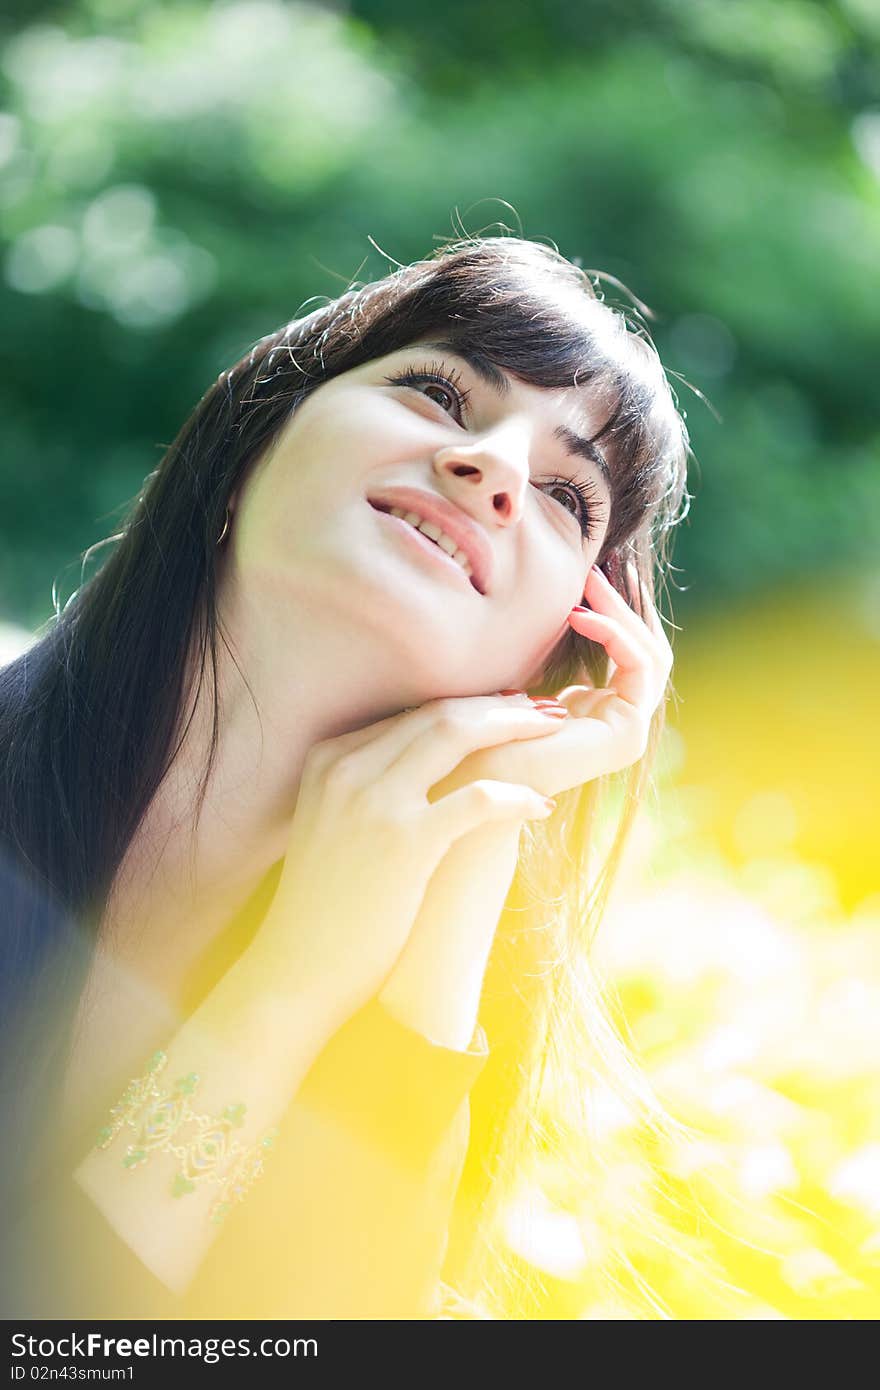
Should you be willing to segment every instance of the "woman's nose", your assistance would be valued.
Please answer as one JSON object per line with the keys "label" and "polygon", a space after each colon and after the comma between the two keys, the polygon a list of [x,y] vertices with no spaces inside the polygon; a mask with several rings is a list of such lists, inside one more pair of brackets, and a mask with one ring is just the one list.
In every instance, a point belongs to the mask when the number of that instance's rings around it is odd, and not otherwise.
{"label": "woman's nose", "polygon": [[528,441],[523,431],[509,428],[498,428],[480,440],[442,448],[435,454],[433,466],[435,473],[458,479],[457,488],[464,489],[469,511],[480,513],[485,525],[510,525],[517,524],[522,514],[529,480]]}

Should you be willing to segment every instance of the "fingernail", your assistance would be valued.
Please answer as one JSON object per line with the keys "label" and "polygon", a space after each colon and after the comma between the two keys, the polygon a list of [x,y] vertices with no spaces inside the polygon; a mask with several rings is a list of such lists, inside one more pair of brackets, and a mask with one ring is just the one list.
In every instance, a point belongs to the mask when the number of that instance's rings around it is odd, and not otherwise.
{"label": "fingernail", "polygon": [[502,696],[513,696],[527,693],[523,690],[508,689],[510,690],[502,690],[498,693]]}
{"label": "fingernail", "polygon": [[571,613],[590,613],[594,610],[584,605],[577,605],[572,608]]}
{"label": "fingernail", "polygon": [[548,813],[552,813],[556,808],[557,804],[555,799],[548,797],[544,799],[544,806]]}
{"label": "fingernail", "polygon": [[555,717],[565,717],[568,713],[567,707],[559,702],[554,700],[533,700],[532,702],[537,710],[542,713],[551,715]]}

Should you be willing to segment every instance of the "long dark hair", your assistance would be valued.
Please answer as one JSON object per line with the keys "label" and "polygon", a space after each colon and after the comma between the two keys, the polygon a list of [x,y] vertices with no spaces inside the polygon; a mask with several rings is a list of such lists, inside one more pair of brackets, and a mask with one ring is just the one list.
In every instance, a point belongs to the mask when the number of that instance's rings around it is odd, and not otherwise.
{"label": "long dark hair", "polygon": [[[296,406],[324,381],[432,335],[482,353],[492,364],[535,386],[555,389],[580,384],[599,390],[609,409],[599,432],[613,474],[611,519],[598,561],[624,593],[623,558],[635,561],[644,590],[652,596],[668,532],[688,510],[686,430],[655,350],[639,318],[605,304],[597,280],[545,245],[508,235],[452,241],[427,258],[346,292],[266,336],[210,386],[139,493],[103,567],[58,610],[30,649],[0,672],[0,843],[22,887],[3,921],[2,959],[19,995],[33,997],[62,977],[73,1003],[113,882],[140,822],[180,747],[206,675],[215,691],[221,630],[216,605],[218,538],[229,496],[270,446]],[[541,688],[555,690],[585,673],[601,684],[608,668],[604,649],[571,632],[560,642]],[[46,1065],[64,1055],[71,1013],[58,1008],[40,1043]],[[570,793],[556,833],[584,833],[590,794]],[[219,715],[214,701],[212,744],[198,795],[201,809],[217,747]],[[196,689],[186,686],[189,670],[196,671]],[[642,786],[649,758],[637,772]]]}

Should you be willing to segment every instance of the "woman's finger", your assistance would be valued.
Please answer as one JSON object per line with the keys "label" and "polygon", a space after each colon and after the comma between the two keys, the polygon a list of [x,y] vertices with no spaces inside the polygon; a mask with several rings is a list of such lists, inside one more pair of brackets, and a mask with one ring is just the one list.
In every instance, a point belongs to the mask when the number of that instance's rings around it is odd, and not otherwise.
{"label": "woman's finger", "polygon": [[553,796],[606,774],[616,772],[632,764],[644,753],[656,700],[647,698],[639,706],[626,701],[612,683],[606,687],[570,686],[559,693],[571,717],[563,721],[552,739],[519,741],[475,751],[433,789],[432,796],[438,798],[477,779],[489,779],[529,785],[544,795]]}
{"label": "woman's finger", "polygon": [[401,721],[401,711],[379,721],[371,722],[362,727],[337,736],[318,741],[311,745],[303,777],[315,778],[327,770],[330,764],[368,744],[392,730]]}
{"label": "woman's finger", "polygon": [[[518,712],[520,732],[509,736],[525,737],[523,715],[527,723],[536,708],[524,693],[515,697],[481,696],[439,698],[397,713],[353,731],[314,743],[310,751],[305,775],[310,781],[325,776],[334,764],[344,763],[346,767],[337,774],[339,782],[349,782],[353,785],[365,785],[379,778],[425,730],[459,705],[476,714],[475,705],[485,714],[492,709],[508,710],[509,706]],[[536,735],[544,729],[534,717],[530,724]]]}
{"label": "woman's finger", "polygon": [[647,625],[640,614],[635,611],[601,571],[594,566],[586,578],[584,589],[584,597],[592,610],[616,618],[626,630],[636,637],[641,637],[648,632]]}
{"label": "woman's finger", "polygon": [[569,623],[576,631],[603,645],[616,668],[608,683],[621,697],[633,706],[640,707],[652,699],[656,683],[652,668],[655,663],[654,655],[644,640],[638,638],[614,618],[592,611],[573,611],[569,617]]}
{"label": "woman's finger", "polygon": [[424,708],[426,716],[419,724],[418,734],[383,773],[388,794],[411,795],[416,789],[426,797],[431,786],[450,773],[470,754],[480,749],[520,740],[540,740],[556,732],[566,720],[564,709],[557,715],[545,714],[521,696],[487,699],[472,697],[461,700],[438,702],[442,707],[432,713],[429,705]]}
{"label": "woman's finger", "polygon": [[673,658],[672,649],[663,626],[659,610],[646,593],[639,599],[639,578],[637,569],[632,562],[628,562],[627,569],[631,587],[636,595],[639,606],[639,616],[660,644],[669,669],[671,669]]}
{"label": "woman's finger", "polygon": [[575,718],[584,718],[592,715],[603,700],[618,693],[613,689],[608,687],[596,687],[575,686],[565,688],[557,698],[565,704],[571,716]]}
{"label": "woman's finger", "polygon": [[487,779],[527,785],[546,796],[552,796],[627,765],[639,756],[641,719],[631,706],[619,699],[614,691],[604,691],[601,700],[597,690],[593,717],[571,718],[561,722],[553,738],[540,741],[518,742],[479,750],[467,758],[432,791],[431,799],[440,798],[477,780]]}
{"label": "woman's finger", "polygon": [[672,665],[672,650],[664,632],[656,609],[646,591],[639,595],[639,583],[637,569],[630,562],[626,567],[631,589],[636,596],[638,611],[634,610],[600,570],[592,569],[585,585],[585,595],[592,610],[617,618],[621,625],[639,641],[647,642],[655,655],[659,666],[666,666],[667,675]]}
{"label": "woman's finger", "polygon": [[544,795],[535,791],[531,786],[479,778],[433,802],[429,812],[435,830],[451,844],[463,835],[490,822],[506,822],[548,818],[556,805]]}

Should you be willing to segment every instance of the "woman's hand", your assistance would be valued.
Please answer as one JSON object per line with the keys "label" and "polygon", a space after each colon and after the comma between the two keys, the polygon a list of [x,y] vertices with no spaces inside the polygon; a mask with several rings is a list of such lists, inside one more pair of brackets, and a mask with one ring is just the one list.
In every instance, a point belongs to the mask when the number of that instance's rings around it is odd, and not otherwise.
{"label": "woman's hand", "polygon": [[[540,747],[517,744],[474,752],[431,793],[441,797],[475,779],[485,778],[515,781],[550,796],[631,765],[645,753],[652,717],[664,695],[674,657],[655,608],[649,601],[644,614],[635,613],[596,566],[589,573],[584,591],[593,611],[575,608],[567,621],[579,633],[603,644],[615,667],[607,687],[567,686],[557,697],[574,717],[561,722],[553,738]],[[637,584],[633,565],[627,566],[633,589]]]}
{"label": "woman's hand", "polygon": [[451,845],[470,831],[491,823],[515,824],[550,814],[544,797],[530,787],[480,778],[440,799],[428,800],[428,790],[476,750],[517,741],[541,741],[561,723],[522,697],[480,696],[437,700],[348,734],[322,741],[311,747],[304,768],[280,880],[270,910],[255,939],[259,960],[288,985],[338,1005],[340,1024],[378,991],[400,954],[418,913],[429,880]]}
{"label": "woman's hand", "polygon": [[[537,743],[512,743],[475,752],[431,793],[440,795],[476,776],[515,778],[549,794],[626,765],[642,754],[650,719],[665,690],[673,656],[653,607],[647,612],[647,626],[599,571],[592,571],[586,593],[595,611],[573,611],[569,620],[574,629],[604,644],[616,667],[607,690],[573,685],[559,696],[575,719],[564,721],[551,739]],[[463,1049],[471,1038],[478,1015],[483,980],[497,926],[517,865],[519,828],[495,824],[469,833],[452,846],[435,873],[408,941],[381,991],[380,1000],[402,1021],[450,1047]]]}

